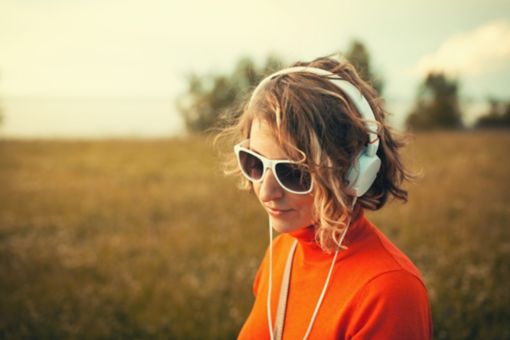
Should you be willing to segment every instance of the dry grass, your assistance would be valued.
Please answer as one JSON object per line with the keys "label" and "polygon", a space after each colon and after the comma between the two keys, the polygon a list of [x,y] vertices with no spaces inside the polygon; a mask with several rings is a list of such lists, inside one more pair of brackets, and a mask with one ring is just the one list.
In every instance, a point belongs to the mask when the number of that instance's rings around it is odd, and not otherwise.
{"label": "dry grass", "polygon": [[[0,338],[138,338],[223,339],[235,337],[251,306],[251,281],[266,244],[266,217],[250,194],[237,191],[234,180],[222,176],[209,144],[204,138],[194,138],[145,141],[128,140],[84,142],[31,141],[0,141]],[[410,202],[405,205],[394,203],[370,216],[416,263],[423,273],[430,290],[433,307],[436,339],[472,338],[495,339],[509,338],[510,294],[506,282],[509,277],[510,241],[508,223],[510,216],[509,156],[510,133],[439,133],[418,135],[405,156],[415,169],[423,168],[424,179],[410,187]]]}

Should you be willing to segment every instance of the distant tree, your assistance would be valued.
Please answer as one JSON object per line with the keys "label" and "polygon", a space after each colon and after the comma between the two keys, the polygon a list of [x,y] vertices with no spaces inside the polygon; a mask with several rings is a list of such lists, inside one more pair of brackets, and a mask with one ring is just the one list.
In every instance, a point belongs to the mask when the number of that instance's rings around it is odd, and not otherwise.
{"label": "distant tree", "polygon": [[376,89],[379,94],[382,94],[384,83],[382,78],[374,72],[371,63],[371,58],[369,53],[366,47],[361,41],[357,40],[353,40],[350,44],[345,55],[346,59],[350,61],[356,68],[356,69],[362,78],[363,79],[368,82]]}
{"label": "distant tree", "polygon": [[192,73],[187,77],[188,87],[186,93],[177,99],[177,107],[183,118],[188,131],[193,132],[203,132],[215,125],[220,115],[238,102],[267,74],[281,67],[283,62],[276,56],[270,55],[266,60],[262,67],[257,67],[253,61],[248,57],[243,58],[238,61],[233,71],[230,75],[216,75],[202,76]]}
{"label": "distant tree", "polygon": [[456,129],[462,127],[462,114],[460,110],[458,96],[458,84],[457,80],[447,78],[445,74],[431,72],[426,77],[423,82],[419,87],[414,106],[406,120],[406,127],[415,130],[446,129]]}
{"label": "distant tree", "polygon": [[[194,73],[187,76],[187,91],[177,99],[177,107],[184,120],[187,129],[191,132],[203,132],[214,126],[223,112],[231,112],[234,116],[236,112],[228,109],[233,107],[265,76],[284,66],[281,59],[274,55],[270,55],[261,67],[257,67],[251,58],[245,57],[239,60],[230,75],[215,75],[200,76]],[[345,56],[356,68],[362,78],[372,84],[380,94],[383,88],[383,80],[372,71],[370,54],[362,42],[355,40],[350,45]]]}
{"label": "distant tree", "polygon": [[485,114],[478,118],[475,124],[475,128],[510,128],[510,101],[505,101],[499,100],[492,98],[488,98],[489,106],[489,110]]}

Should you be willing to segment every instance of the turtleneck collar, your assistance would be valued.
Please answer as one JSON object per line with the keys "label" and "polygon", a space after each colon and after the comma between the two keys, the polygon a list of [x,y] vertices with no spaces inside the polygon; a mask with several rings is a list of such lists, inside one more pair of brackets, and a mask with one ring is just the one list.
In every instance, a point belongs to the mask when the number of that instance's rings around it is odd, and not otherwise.
{"label": "turtleneck collar", "polygon": [[[298,253],[302,254],[302,258],[304,262],[311,262],[320,261],[326,259],[330,260],[330,256],[333,256],[334,253],[330,254],[325,253],[321,248],[320,245],[315,242],[315,227],[311,225],[289,233],[293,238],[297,239],[298,243]],[[363,213],[361,213],[356,220],[352,221],[350,226],[344,239],[343,245],[350,247],[359,239],[367,228],[369,223]],[[337,261],[346,256],[350,249],[339,251]]]}

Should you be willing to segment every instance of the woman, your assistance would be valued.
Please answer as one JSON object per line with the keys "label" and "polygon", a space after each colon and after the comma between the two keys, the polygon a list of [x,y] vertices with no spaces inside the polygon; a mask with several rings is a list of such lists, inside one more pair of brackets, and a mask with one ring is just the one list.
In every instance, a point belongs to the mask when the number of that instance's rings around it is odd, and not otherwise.
{"label": "woman", "polygon": [[[235,154],[239,172],[243,174],[245,187],[252,189],[269,216],[270,245],[258,270],[253,285],[255,300],[252,310],[240,332],[239,339],[426,339],[432,335],[429,302],[423,280],[412,262],[377,229],[364,215],[364,209],[375,210],[382,208],[390,195],[406,202],[408,193],[400,185],[411,177],[403,166],[398,150],[403,144],[392,133],[384,121],[384,113],[375,91],[360,78],[350,63],[326,58],[320,58],[308,63],[299,62],[266,78],[258,85],[245,105],[237,123],[224,133],[236,135]],[[279,236],[272,240],[272,229],[280,232]]]}

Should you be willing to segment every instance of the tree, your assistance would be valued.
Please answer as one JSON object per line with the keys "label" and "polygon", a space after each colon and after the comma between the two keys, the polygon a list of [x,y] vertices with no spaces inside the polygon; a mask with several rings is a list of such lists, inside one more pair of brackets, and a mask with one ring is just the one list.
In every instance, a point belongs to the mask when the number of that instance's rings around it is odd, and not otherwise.
{"label": "tree", "polygon": [[350,44],[348,49],[345,55],[346,59],[350,61],[355,67],[362,79],[370,83],[376,90],[379,94],[383,94],[382,93],[384,85],[383,79],[379,75],[375,74],[372,68],[370,55],[366,47],[361,41],[357,40],[353,40]]}
{"label": "tree", "polygon": [[499,100],[492,98],[488,98],[489,106],[489,110],[483,115],[478,118],[475,124],[475,128],[510,128],[510,101],[505,101]]}
{"label": "tree", "polygon": [[458,98],[458,84],[457,80],[447,78],[445,74],[440,72],[439,73],[431,72],[426,77],[423,82],[419,87],[416,99],[414,106],[406,120],[406,127],[416,130],[426,130],[442,128],[449,129],[462,128],[462,114],[460,110]]}
{"label": "tree", "polygon": [[283,62],[276,56],[270,55],[266,60],[263,66],[259,68],[255,64],[249,57],[244,57],[238,61],[233,71],[230,75],[219,75],[199,76],[193,73],[189,75],[187,80],[188,84],[187,92],[177,99],[177,107],[183,118],[188,131],[193,132],[204,132],[215,125],[220,115],[239,102],[264,76],[277,69],[281,68]]}
{"label": "tree", "polygon": [[[239,103],[256,85],[263,77],[283,67],[282,59],[274,55],[270,55],[261,67],[257,67],[251,58],[245,57],[239,60],[230,75],[217,75],[200,76],[194,73],[187,76],[187,91],[177,99],[177,107],[183,118],[189,132],[202,132],[206,131],[215,125],[220,115],[225,112],[230,112],[231,116],[240,113],[229,109]],[[370,55],[364,44],[356,40],[351,43],[345,56],[356,68],[362,78],[368,82],[381,94],[383,87],[383,80],[372,71]]]}

